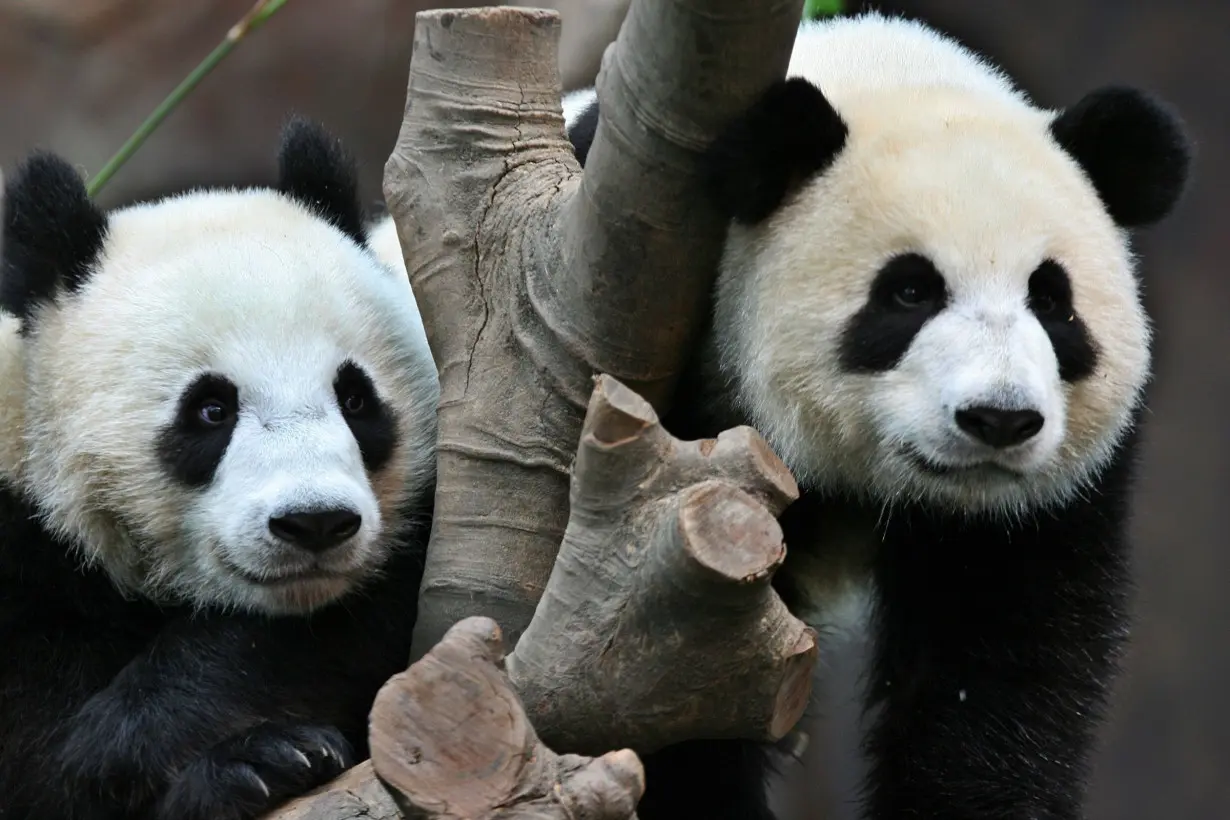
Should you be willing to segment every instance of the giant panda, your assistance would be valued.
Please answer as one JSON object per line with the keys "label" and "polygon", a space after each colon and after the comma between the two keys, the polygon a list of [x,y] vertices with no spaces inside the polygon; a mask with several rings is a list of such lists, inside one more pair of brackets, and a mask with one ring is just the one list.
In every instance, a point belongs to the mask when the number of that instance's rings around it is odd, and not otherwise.
{"label": "giant panda", "polygon": [[[704,154],[706,190],[729,223],[709,323],[665,422],[677,435],[703,439],[739,423],[764,433],[798,478],[802,496],[781,518],[789,555],[774,582],[786,603],[829,640],[868,630],[872,651],[865,677],[863,815],[872,820],[1077,820],[1095,739],[1128,630],[1130,575],[1125,527],[1153,332],[1141,299],[1128,230],[1158,222],[1171,211],[1186,184],[1191,154],[1183,126],[1170,110],[1135,88],[1101,87],[1061,112],[1037,108],[1001,71],[957,42],[916,21],[870,13],[801,25],[786,75],[729,124]],[[772,761],[760,746],[736,741],[701,740],[649,755],[641,820],[687,816],[752,820],[771,817],[763,787]],[[565,124],[582,165],[599,124],[591,88],[564,98]]]}
{"label": "giant panda", "polygon": [[3,395],[0,406],[0,751],[0,816],[13,820],[141,818],[232,820],[254,817],[330,779],[367,753],[367,717],[377,688],[407,665],[434,487],[437,374],[390,223],[367,226],[356,195],[355,169],[343,147],[316,124],[295,118],[283,132],[277,186],[242,190],[201,190],[105,213],[92,204],[76,170],[57,156],[36,153],[7,177],[0,289]]}

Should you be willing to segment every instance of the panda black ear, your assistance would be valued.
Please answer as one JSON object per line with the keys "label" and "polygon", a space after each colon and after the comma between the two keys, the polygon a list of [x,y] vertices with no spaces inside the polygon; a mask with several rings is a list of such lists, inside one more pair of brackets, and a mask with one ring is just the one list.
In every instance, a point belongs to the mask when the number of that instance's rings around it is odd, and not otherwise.
{"label": "panda black ear", "polygon": [[299,202],[361,244],[366,242],[362,206],[358,194],[357,170],[353,159],[340,141],[331,135],[319,123],[300,117],[292,117],[283,129],[278,159],[279,169],[278,190]]}
{"label": "panda black ear", "polygon": [[844,148],[848,133],[848,127],[818,87],[801,78],[791,78],[774,84],[743,114],[730,123],[709,148],[704,158],[706,184],[711,196],[724,215],[746,224],[754,224],[766,218],[782,204],[786,197],[829,166]]}
{"label": "panda black ear", "polygon": [[1179,199],[1186,185],[1192,158],[1192,150],[1182,122],[1172,111],[1140,90],[1127,87],[1109,86],[1092,91],[1057,117],[1051,124],[1051,132],[1056,141],[1082,166],[1110,215],[1119,226],[1127,228],[1153,224],[1168,215]]}
{"label": "panda black ear", "polygon": [[3,263],[0,267],[0,307],[25,320],[30,318],[38,304],[53,301],[60,291],[75,292],[88,280],[103,249],[108,229],[107,215],[90,200],[82,176],[65,160],[53,154],[36,152],[23,161],[6,181],[3,208]]}

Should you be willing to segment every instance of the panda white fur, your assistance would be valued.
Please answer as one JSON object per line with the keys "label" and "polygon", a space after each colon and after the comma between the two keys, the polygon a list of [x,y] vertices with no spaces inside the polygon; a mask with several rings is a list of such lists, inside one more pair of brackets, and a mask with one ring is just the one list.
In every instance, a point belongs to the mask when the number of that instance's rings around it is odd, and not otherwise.
{"label": "panda white fur", "polygon": [[341,146],[314,124],[296,119],[283,134],[278,187],[194,192],[105,214],[92,204],[76,171],[58,157],[37,153],[7,177],[0,300],[3,310],[0,526],[0,814],[7,818],[249,818],[321,783],[366,754],[367,715],[377,688],[407,663],[433,495],[437,377],[391,225],[377,225],[369,248],[351,163]]}
{"label": "panda white fur", "polygon": [[[1063,112],[1038,109],[1004,75],[965,47],[915,21],[866,14],[802,25],[787,74],[726,129],[705,154],[708,190],[731,222],[715,289],[711,324],[666,423],[678,434],[698,439],[743,422],[763,432],[797,476],[804,494],[781,518],[790,553],[775,583],[789,606],[828,636],[869,625],[875,648],[866,681],[868,775],[863,794],[865,816],[879,820],[913,817],[952,820],[1074,820],[1079,817],[1090,753],[1127,631],[1130,581],[1125,530],[1138,421],[1150,368],[1151,325],[1141,302],[1126,230],[1158,221],[1170,212],[1186,182],[1191,154],[1180,122],[1137,89],[1097,89]],[[650,757],[642,817],[769,818],[763,787],[767,760],[752,743],[698,740]],[[593,89],[565,97],[566,126],[583,164],[598,126]]]}

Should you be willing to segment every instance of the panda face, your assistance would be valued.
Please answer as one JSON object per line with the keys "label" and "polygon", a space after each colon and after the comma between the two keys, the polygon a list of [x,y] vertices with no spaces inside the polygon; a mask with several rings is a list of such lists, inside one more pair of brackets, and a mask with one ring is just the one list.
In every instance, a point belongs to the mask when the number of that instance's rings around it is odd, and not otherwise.
{"label": "panda face", "polygon": [[[303,613],[334,600],[379,572],[403,525],[408,502],[418,500],[433,480],[437,384],[434,365],[404,270],[390,269],[346,227],[350,213],[319,205],[344,179],[325,161],[298,190],[284,171],[283,190],[198,192],[97,217],[102,227],[88,253],[66,260],[57,236],[87,236],[82,215],[94,213],[71,166],[43,158],[14,176],[8,198],[23,206],[6,224],[6,270],[13,272],[4,307],[22,318],[25,396],[20,480],[53,528],[78,544],[85,559],[105,568],[121,587],[157,599],[276,613]],[[308,150],[329,160],[323,136],[308,134]],[[42,276],[76,276],[48,288]]]}
{"label": "panda face", "polygon": [[718,286],[715,325],[723,364],[746,410],[806,485],[870,494],[879,503],[922,502],[952,510],[1012,515],[1072,496],[1102,467],[1129,423],[1148,375],[1150,328],[1140,302],[1126,239],[1075,160],[1058,146],[1048,130],[1051,114],[956,91],[911,89],[875,93],[848,101],[833,129],[842,128],[839,152],[765,218],[748,217],[732,225]]}
{"label": "panda face", "polygon": [[408,285],[353,242],[295,204],[271,192],[199,194],[114,214],[99,268],[78,293],[39,313],[29,341],[29,480],[58,525],[79,537],[88,554],[147,592],[276,612],[307,611],[344,593],[379,567],[399,522],[400,505],[428,479],[434,415],[434,372]]}

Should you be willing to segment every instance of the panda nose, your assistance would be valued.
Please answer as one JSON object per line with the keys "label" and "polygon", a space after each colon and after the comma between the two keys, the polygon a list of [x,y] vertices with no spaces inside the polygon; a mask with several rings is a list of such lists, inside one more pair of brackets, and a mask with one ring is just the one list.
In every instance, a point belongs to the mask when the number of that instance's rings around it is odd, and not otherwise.
{"label": "panda nose", "polygon": [[293,512],[270,518],[268,526],[271,533],[278,538],[297,547],[315,553],[323,552],[342,543],[358,532],[362,519],[358,513],[347,509],[334,509]]}
{"label": "panda nose", "polygon": [[955,418],[957,426],[970,436],[992,447],[1000,449],[1020,444],[1037,435],[1044,425],[1044,417],[1036,410],[1008,410],[985,406],[973,406],[956,411]]}

